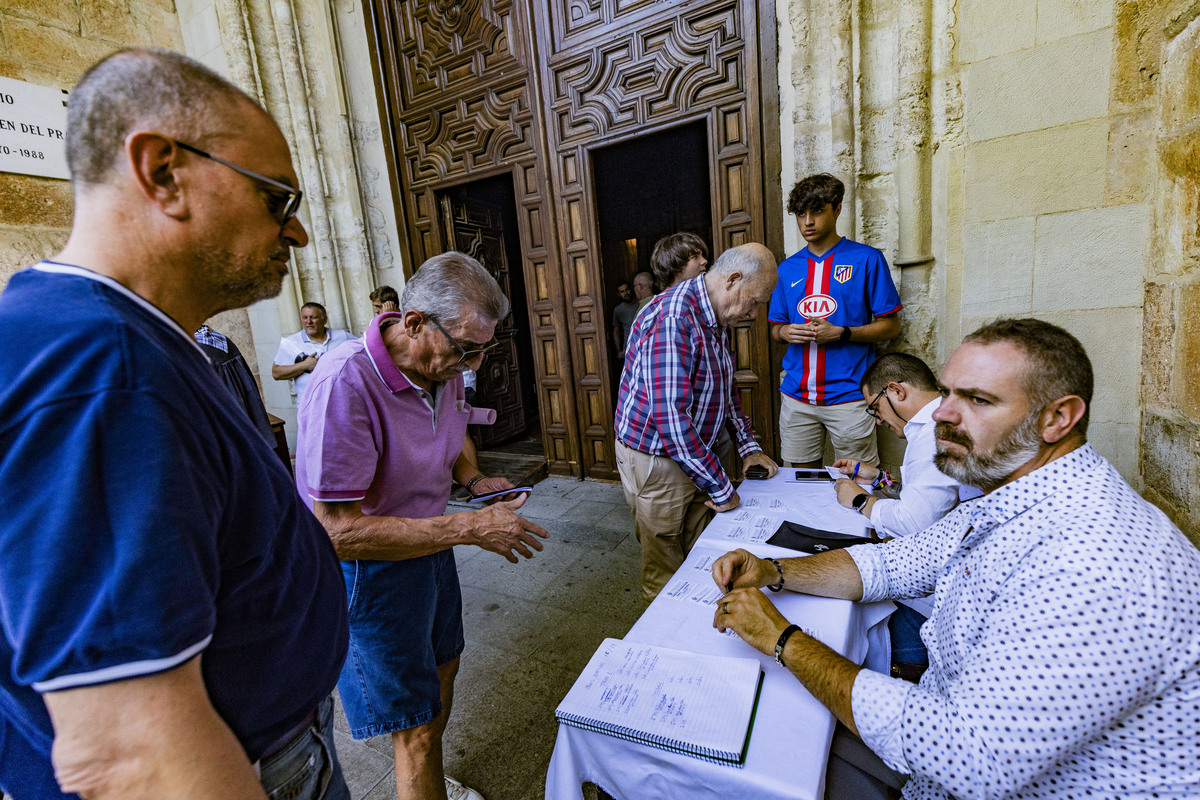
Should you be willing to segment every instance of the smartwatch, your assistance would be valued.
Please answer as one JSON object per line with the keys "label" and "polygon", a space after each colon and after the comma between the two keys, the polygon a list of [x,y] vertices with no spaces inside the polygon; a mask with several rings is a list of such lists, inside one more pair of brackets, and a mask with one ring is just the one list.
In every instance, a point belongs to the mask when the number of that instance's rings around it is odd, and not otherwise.
{"label": "smartwatch", "polygon": [[869,499],[871,495],[867,493],[860,493],[853,498],[851,504],[852,509],[860,513]]}

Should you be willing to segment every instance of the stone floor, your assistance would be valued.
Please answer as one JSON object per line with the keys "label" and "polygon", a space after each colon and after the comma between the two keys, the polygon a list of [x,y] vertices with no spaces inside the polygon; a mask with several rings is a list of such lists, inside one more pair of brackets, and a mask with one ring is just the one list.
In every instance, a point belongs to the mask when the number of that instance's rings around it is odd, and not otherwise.
{"label": "stone floor", "polygon": [[[446,772],[481,792],[487,800],[540,800],[557,728],[552,712],[603,638],[623,636],[643,610],[638,587],[640,552],[619,484],[554,477],[541,481],[520,513],[551,532],[542,552],[514,566],[496,554],[464,546],[455,551],[463,590],[466,645],[456,686],[455,704],[445,740]],[[335,735],[340,758],[354,799],[385,800],[396,797],[390,736],[353,741],[339,707]]]}

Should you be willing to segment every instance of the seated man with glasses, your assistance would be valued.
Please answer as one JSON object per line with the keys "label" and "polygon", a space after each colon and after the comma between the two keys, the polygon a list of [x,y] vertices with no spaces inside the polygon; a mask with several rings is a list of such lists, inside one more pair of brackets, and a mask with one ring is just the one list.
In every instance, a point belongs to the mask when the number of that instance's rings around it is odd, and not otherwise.
{"label": "seated man with glasses", "polygon": [[[869,416],[907,443],[901,471],[900,499],[880,498],[871,493],[887,476],[881,470],[854,459],[838,459],[833,465],[850,478],[839,479],[836,485],[838,502],[870,518],[871,524],[881,537],[892,538],[920,532],[945,516],[961,501],[981,495],[979,490],[965,485],[940,471],[933,461],[936,452],[935,423],[932,416],[942,400],[934,374],[922,360],[906,353],[888,353],[875,360],[865,371],[861,388]],[[920,638],[920,628],[933,610],[928,598],[903,600],[889,622],[892,644],[893,675],[916,681],[928,664],[926,649]]]}
{"label": "seated man with glasses", "polygon": [[461,597],[453,551],[454,545],[473,545],[500,554],[513,563],[539,549],[547,531],[515,514],[525,495],[479,510],[443,516],[454,480],[476,495],[513,488],[505,478],[485,478],[474,462],[474,449],[466,435],[468,423],[494,422],[494,413],[473,409],[465,400],[462,371],[479,367],[494,343],[495,325],[509,314],[509,300],[478,260],[450,251],[427,260],[404,286],[400,311],[381,314],[372,321],[363,338],[340,347],[321,359],[299,408],[296,471],[298,489],[329,533],[340,558],[351,612],[350,652],[339,679],[339,693],[354,739],[390,734],[394,748],[397,798],[479,798],[479,794],[443,776],[441,740],[451,710],[454,682],[464,644]]}

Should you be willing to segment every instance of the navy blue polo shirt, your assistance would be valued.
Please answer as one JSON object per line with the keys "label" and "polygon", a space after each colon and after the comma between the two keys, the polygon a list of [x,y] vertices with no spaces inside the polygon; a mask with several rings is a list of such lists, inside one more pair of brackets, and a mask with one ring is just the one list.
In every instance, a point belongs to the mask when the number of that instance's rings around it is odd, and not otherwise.
{"label": "navy blue polo shirt", "polygon": [[253,759],[298,724],[335,685],[347,648],[346,600],[339,564],[327,535],[299,498],[287,472],[221,381],[192,337],[158,309],[112,281],[79,269],[45,262],[12,278],[0,300],[0,652],[0,787],[19,797],[43,797],[53,730],[40,693],[134,678],[171,669],[202,652],[202,673],[212,703]]}

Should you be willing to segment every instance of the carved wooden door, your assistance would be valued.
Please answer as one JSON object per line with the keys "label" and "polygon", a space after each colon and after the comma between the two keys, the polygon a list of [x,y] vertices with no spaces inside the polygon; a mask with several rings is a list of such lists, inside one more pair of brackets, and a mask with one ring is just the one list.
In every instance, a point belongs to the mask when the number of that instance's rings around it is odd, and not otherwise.
{"label": "carved wooden door", "polygon": [[[531,415],[523,393],[516,339],[516,335],[528,335],[516,331],[513,314],[498,323],[495,334],[498,344],[485,358],[477,374],[475,406],[496,409],[497,415],[494,425],[477,427],[478,444],[484,448],[506,442],[524,433]],[[512,298],[511,274],[505,250],[502,214],[499,209],[476,199],[456,201],[449,197],[441,197],[444,230],[448,240],[448,247],[476,258],[497,281],[506,297]]]}
{"label": "carved wooden door", "polygon": [[372,56],[376,65],[384,139],[387,146],[393,194],[404,215],[399,227],[407,257],[403,268],[410,275],[425,259],[442,251],[446,238],[440,228],[437,191],[452,185],[502,174],[513,176],[522,272],[525,282],[542,437],[551,471],[560,474],[581,473],[570,349],[563,335],[567,316],[559,264],[549,176],[545,169],[545,140],[536,100],[537,68],[526,0],[437,0],[363,0],[370,16]]}
{"label": "carved wooden door", "polygon": [[[542,108],[548,141],[559,234],[559,247],[576,393],[584,475],[615,477],[613,422],[615,387],[611,386],[600,288],[602,276],[591,159],[594,148],[678,125],[702,121],[707,126],[712,197],[713,253],[751,241],[763,242],[765,233],[759,97],[758,11],[754,0],[714,0],[674,3],[655,0],[531,0],[542,72]],[[733,332],[737,376],[743,407],[768,450],[772,450],[776,417],[765,309],[756,320],[736,326]]]}

